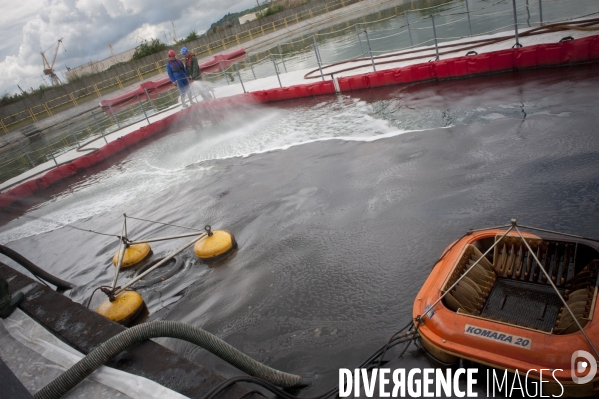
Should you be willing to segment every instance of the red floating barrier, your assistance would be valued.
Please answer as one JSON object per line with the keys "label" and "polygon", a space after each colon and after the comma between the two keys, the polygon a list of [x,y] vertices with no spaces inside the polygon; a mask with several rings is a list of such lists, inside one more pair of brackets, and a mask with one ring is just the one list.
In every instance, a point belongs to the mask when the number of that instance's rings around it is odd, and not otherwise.
{"label": "red floating barrier", "polygon": [[335,93],[335,91],[334,86],[332,81],[322,81],[324,82],[319,82],[309,85],[309,89],[312,95],[314,96],[318,95],[331,94]]}
{"label": "red floating barrier", "polygon": [[584,63],[589,61],[589,57],[591,41],[588,37],[581,39],[563,42],[564,48],[564,52],[563,56],[567,63]]}
{"label": "red floating barrier", "polygon": [[468,74],[470,75],[485,74],[491,72],[491,65],[490,67],[491,58],[489,54],[481,54],[477,55],[471,56],[466,57],[468,68]]}
{"label": "red floating barrier", "polygon": [[515,65],[517,69],[537,68],[539,64],[537,54],[538,50],[538,46],[527,47],[519,48],[514,50],[514,55]]}
{"label": "red floating barrier", "polygon": [[451,58],[447,60],[441,60],[434,63],[434,74],[437,79],[447,79],[455,76],[454,71],[454,62]]}
{"label": "red floating barrier", "polygon": [[2,209],[11,205],[16,201],[8,195],[4,193],[2,194],[0,194],[0,209]]}
{"label": "red floating barrier", "polygon": [[308,85],[298,85],[296,86],[292,86],[296,98],[300,98],[309,97],[311,94]]}
{"label": "red floating barrier", "polygon": [[427,63],[423,64],[419,64],[409,67],[412,71],[413,81],[421,81],[434,79],[432,63]]}
{"label": "red floating barrier", "polygon": [[513,57],[514,55],[513,50],[502,50],[490,53],[490,71],[506,71],[514,69],[514,62]]}
{"label": "red floating barrier", "polygon": [[538,66],[544,66],[559,65],[561,62],[561,51],[562,45],[559,43],[553,43],[549,44],[544,44],[539,46],[538,51]]}
{"label": "red floating barrier", "polygon": [[37,189],[37,184],[33,181],[33,188],[30,180],[17,186],[5,193],[15,201],[15,202],[33,194]]}
{"label": "red floating barrier", "polygon": [[84,156],[83,156],[76,159],[71,162],[71,166],[72,164],[77,170],[86,169],[92,166],[93,166],[92,160],[89,158],[89,154]]}
{"label": "red floating barrier", "polygon": [[34,180],[36,184],[37,188],[37,190],[43,190],[47,188],[49,186],[46,180],[45,180],[41,177],[39,177]]}

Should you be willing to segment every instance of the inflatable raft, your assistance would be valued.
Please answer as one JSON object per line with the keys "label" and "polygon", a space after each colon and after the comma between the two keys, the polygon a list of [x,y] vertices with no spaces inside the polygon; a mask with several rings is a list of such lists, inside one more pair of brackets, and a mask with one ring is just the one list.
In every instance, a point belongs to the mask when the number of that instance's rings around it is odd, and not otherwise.
{"label": "inflatable raft", "polygon": [[[492,229],[470,232],[448,247],[434,267],[415,300],[413,312],[423,348],[439,361],[449,363],[462,359],[540,380],[543,368],[543,393],[564,396],[596,396],[599,392],[599,375],[595,366],[599,356],[596,348],[599,344],[599,324],[596,315],[597,290],[599,274],[599,257],[598,244],[593,240],[553,235],[543,236],[519,231],[514,220],[511,229]],[[585,351],[586,361],[574,362],[581,352]],[[584,379],[577,374],[583,371],[587,372]],[[580,365],[591,366],[581,370]]]}

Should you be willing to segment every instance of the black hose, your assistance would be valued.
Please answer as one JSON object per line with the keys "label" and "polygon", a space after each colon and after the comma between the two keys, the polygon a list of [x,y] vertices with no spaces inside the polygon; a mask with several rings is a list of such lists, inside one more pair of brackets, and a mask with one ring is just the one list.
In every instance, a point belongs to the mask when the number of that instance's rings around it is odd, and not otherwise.
{"label": "black hose", "polygon": [[299,388],[309,385],[309,381],[299,376],[278,371],[262,364],[252,359],[217,337],[197,327],[174,321],[155,321],[133,327],[114,336],[95,349],[60,376],[35,394],[33,398],[40,399],[60,398],[107,361],[120,352],[144,340],[153,338],[162,337],[178,338],[198,345],[214,354],[249,375],[258,377],[282,388]]}
{"label": "black hose", "polygon": [[34,264],[30,261],[15,251],[5,246],[0,245],[0,253],[10,258],[21,265],[30,272],[36,276],[56,286],[58,292],[63,292],[67,290],[75,288],[76,287],[72,284],[62,280],[50,274]]}

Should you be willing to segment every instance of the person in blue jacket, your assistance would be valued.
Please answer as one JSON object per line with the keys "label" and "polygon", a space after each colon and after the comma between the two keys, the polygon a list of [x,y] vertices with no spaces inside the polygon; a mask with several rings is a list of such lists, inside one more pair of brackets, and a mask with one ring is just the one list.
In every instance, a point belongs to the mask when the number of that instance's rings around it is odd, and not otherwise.
{"label": "person in blue jacket", "polygon": [[194,103],[190,89],[189,76],[188,72],[182,62],[176,58],[176,54],[172,49],[168,53],[169,59],[166,65],[167,72],[170,79],[173,84],[178,86],[181,96],[182,108],[186,108],[187,106],[185,98],[187,96],[191,104]]}

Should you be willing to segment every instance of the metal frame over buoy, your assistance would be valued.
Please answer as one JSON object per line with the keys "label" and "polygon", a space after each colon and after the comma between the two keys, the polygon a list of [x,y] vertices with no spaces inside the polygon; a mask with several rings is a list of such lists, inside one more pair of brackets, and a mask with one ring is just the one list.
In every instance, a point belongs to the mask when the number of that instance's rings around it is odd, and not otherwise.
{"label": "metal frame over buoy", "polygon": [[[119,248],[113,259],[113,263],[116,267],[114,276],[111,286],[99,287],[108,297],[97,309],[97,313],[113,321],[126,325],[133,321],[145,306],[142,296],[129,288],[154,270],[169,262],[177,255],[189,247],[194,246],[194,252],[199,259],[206,260],[220,258],[238,247],[234,235],[226,230],[212,230],[210,225],[206,225],[203,230],[181,226],[174,226],[194,230],[194,232],[180,235],[148,239],[141,241],[133,241],[128,239],[127,222],[128,215],[124,214],[124,220]],[[150,242],[155,242],[181,238],[194,237],[191,241],[181,247],[135,276],[121,288],[116,286],[121,269],[137,265],[151,254]],[[132,218],[160,224],[168,224],[144,219]]]}

